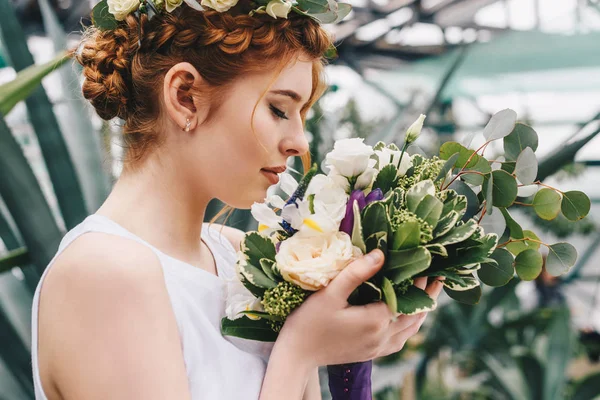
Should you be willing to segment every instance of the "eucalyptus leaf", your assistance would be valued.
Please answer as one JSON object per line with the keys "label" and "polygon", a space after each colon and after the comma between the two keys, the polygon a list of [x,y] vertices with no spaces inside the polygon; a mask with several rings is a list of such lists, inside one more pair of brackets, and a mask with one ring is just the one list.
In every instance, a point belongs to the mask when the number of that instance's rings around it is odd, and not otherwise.
{"label": "eucalyptus leaf", "polygon": [[524,233],[522,228],[512,217],[509,212],[506,208],[499,208],[505,220],[506,224],[510,231],[510,237],[516,239],[520,239],[524,238]]}
{"label": "eucalyptus leaf", "polygon": [[525,185],[528,185],[534,182],[537,176],[538,168],[538,163],[535,154],[531,148],[527,146],[521,153],[517,159],[514,173],[521,183]]}
{"label": "eucalyptus leaf", "polygon": [[445,179],[449,172],[454,168],[455,164],[458,159],[460,155],[460,152],[456,152],[451,156],[449,157],[437,176],[434,180],[434,182],[437,182],[441,180]]}
{"label": "eucalyptus leaf", "polygon": [[484,129],[483,134],[484,137],[487,141],[491,141],[503,138],[509,135],[513,130],[515,126],[517,116],[516,112],[510,109],[505,109],[494,114]]}
{"label": "eucalyptus leaf", "polygon": [[538,191],[534,197],[533,204],[534,210],[539,217],[545,220],[551,220],[555,218],[560,211],[561,207],[561,196],[554,190],[546,188],[542,188],[542,189]]}
{"label": "eucalyptus leaf", "polygon": [[590,200],[586,194],[580,191],[569,191],[563,193],[561,205],[561,209],[564,216],[571,221],[577,221],[583,218],[588,214],[590,210],[591,204]]}
{"label": "eucalyptus leaf", "polygon": [[297,0],[298,6],[304,11],[308,13],[316,14],[321,13],[325,13],[329,9],[329,5],[327,0]]}
{"label": "eucalyptus leaf", "polygon": [[526,147],[530,147],[535,152],[538,147],[538,135],[531,127],[521,123],[516,123],[512,132],[507,136],[503,140],[505,155],[508,160],[516,160],[519,155]]}
{"label": "eucalyptus leaf", "polygon": [[523,237],[535,240],[535,241],[530,240],[523,240],[506,244],[506,249],[516,256],[521,252],[528,249],[533,249],[538,250],[540,247],[540,243],[536,241],[540,241],[540,239],[533,231],[527,230],[523,230]]}
{"label": "eucalyptus leaf", "polygon": [[485,176],[491,173],[492,171],[489,161],[483,157],[480,156],[476,164],[472,168],[468,168],[461,176],[462,180],[472,185],[476,186],[480,186],[483,184]]}
{"label": "eucalyptus leaf", "polygon": [[546,261],[546,270],[553,276],[558,276],[568,272],[575,264],[577,257],[577,251],[571,244],[564,242],[559,242],[548,247],[548,255]]}
{"label": "eucalyptus leaf", "polygon": [[402,314],[407,315],[412,315],[424,312],[433,311],[438,304],[423,290],[412,285],[407,288],[405,292],[396,291],[397,301],[397,311]]}
{"label": "eucalyptus leaf", "polygon": [[488,286],[497,287],[506,285],[514,276],[513,257],[508,250],[501,248],[496,248],[490,257],[497,262],[496,264],[492,263],[482,263],[480,268],[477,273],[480,280]]}
{"label": "eucalyptus leaf", "polygon": [[488,215],[492,213],[493,209],[494,192],[493,189],[493,181],[494,177],[493,174],[489,174],[484,182],[481,193],[483,193],[485,197],[486,208],[486,212]]}
{"label": "eucalyptus leaf", "polygon": [[536,250],[532,249],[528,249],[521,252],[516,256],[514,264],[517,275],[524,281],[529,281],[534,279],[538,277],[542,270],[543,263],[543,259],[541,254]]}
{"label": "eucalyptus leaf", "polygon": [[440,158],[447,160],[454,156],[454,154],[459,153],[459,156],[456,160],[454,166],[461,169],[464,168],[471,168],[475,166],[479,160],[479,155],[476,154],[475,150],[469,149],[456,142],[447,142],[442,144],[440,148]]}
{"label": "eucalyptus leaf", "polygon": [[487,203],[488,210],[491,205],[498,207],[508,207],[513,204],[516,199],[518,191],[518,188],[516,180],[513,176],[502,170],[496,170],[491,173],[490,179],[483,184],[483,189],[486,194],[486,200],[491,186],[492,194],[492,203]]}

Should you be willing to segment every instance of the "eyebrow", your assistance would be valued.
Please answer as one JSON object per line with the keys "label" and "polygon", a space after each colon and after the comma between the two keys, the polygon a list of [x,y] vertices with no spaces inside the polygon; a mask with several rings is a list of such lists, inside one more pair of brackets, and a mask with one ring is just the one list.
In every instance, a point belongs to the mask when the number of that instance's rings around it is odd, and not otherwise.
{"label": "eyebrow", "polygon": [[296,102],[300,102],[301,100],[301,96],[297,93],[295,91],[289,90],[273,90],[269,92],[271,93],[286,96],[291,98],[292,99]]}

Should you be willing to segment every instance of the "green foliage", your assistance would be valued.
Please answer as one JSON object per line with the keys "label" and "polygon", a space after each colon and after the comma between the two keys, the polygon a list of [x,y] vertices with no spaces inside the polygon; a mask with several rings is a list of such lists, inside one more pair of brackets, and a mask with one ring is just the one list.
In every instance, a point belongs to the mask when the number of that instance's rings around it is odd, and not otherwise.
{"label": "green foliage", "polygon": [[522,280],[527,281],[535,279],[542,271],[543,261],[542,255],[537,251],[533,249],[526,249],[518,254],[515,259],[515,269],[518,275]]}

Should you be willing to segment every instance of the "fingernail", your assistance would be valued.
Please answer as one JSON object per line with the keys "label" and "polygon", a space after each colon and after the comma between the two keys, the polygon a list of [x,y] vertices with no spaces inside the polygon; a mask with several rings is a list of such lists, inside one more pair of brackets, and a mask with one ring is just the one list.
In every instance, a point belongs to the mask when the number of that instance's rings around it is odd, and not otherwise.
{"label": "fingernail", "polygon": [[382,253],[381,251],[376,249],[367,254],[367,257],[373,265],[379,263],[382,258]]}

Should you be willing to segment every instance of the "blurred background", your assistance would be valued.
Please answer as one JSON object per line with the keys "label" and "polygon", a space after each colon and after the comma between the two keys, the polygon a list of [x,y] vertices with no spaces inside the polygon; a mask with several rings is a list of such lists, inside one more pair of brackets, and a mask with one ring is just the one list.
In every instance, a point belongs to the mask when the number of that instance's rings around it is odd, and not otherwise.
{"label": "blurred background", "polygon": [[[405,130],[420,113],[427,114],[424,131],[417,141],[418,150],[432,156],[443,142],[453,140],[477,148],[484,140],[480,133],[493,113],[510,107],[539,134],[539,179],[562,190],[583,190],[593,200],[589,216],[575,223],[560,217],[551,222],[540,219],[526,207],[512,207],[525,229],[534,229],[545,242],[568,241],[577,248],[579,259],[568,275],[555,279],[544,272],[536,281],[522,282],[516,277],[506,286],[487,290],[478,306],[466,306],[443,300],[417,336],[400,353],[375,361],[373,380],[377,399],[512,399],[517,400],[600,399],[600,133],[600,0],[352,0],[353,10],[341,24],[327,27],[337,38],[338,56],[327,68],[330,89],[308,114],[307,129],[313,159],[320,163],[335,139],[360,136],[373,145],[379,140],[402,144]],[[120,159],[122,152],[119,121],[101,121],[80,95],[81,73],[62,52],[76,45],[82,24],[86,25],[93,2],[66,0],[0,0],[0,400],[34,399],[30,357],[32,297],[41,273],[56,251],[62,236],[100,206],[121,170]],[[256,228],[247,211],[236,211],[226,222],[245,231]],[[206,217],[210,219],[222,206],[215,201]],[[499,229],[503,218],[492,217],[489,223]],[[321,384],[328,399],[326,374],[323,369]]]}

